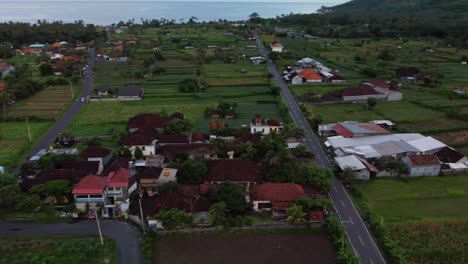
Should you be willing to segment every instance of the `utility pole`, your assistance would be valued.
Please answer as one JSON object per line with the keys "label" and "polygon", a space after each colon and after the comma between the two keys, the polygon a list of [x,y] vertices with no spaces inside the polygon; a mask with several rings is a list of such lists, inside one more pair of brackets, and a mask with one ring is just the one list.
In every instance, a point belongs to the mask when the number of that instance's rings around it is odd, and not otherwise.
{"label": "utility pole", "polygon": [[139,198],[139,205],[141,217],[141,223],[143,232],[145,235],[145,230],[144,221],[142,207],[141,202],[141,198]]}
{"label": "utility pole", "polygon": [[95,215],[98,228],[101,242],[101,245],[104,245],[102,234],[100,226],[100,224],[98,216],[98,208],[96,208],[95,211]]}
{"label": "utility pole", "polygon": [[28,132],[28,134],[30,142],[32,142],[32,139],[29,125],[28,118],[25,118]]}

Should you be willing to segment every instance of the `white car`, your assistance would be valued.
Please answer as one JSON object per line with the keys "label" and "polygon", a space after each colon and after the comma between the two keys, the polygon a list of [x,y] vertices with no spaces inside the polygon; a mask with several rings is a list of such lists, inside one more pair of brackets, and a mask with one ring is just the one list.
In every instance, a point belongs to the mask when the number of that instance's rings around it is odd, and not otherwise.
{"label": "white car", "polygon": [[82,96],[81,101],[84,102],[85,100],[84,96],[83,98]]}

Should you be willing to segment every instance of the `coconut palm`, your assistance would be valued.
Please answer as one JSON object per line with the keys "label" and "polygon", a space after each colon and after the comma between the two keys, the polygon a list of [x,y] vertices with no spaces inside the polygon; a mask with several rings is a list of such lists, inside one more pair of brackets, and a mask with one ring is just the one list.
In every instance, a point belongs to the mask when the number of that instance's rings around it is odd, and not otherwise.
{"label": "coconut palm", "polygon": [[3,111],[2,109],[3,114],[3,118],[5,121],[6,117],[6,104],[11,101],[15,99],[15,97],[13,93],[8,89],[8,85],[1,90],[0,91],[0,102],[1,102],[3,106]]}
{"label": "coconut palm", "polygon": [[297,205],[293,205],[293,206],[287,209],[287,213],[288,217],[287,216],[287,221],[296,224],[301,224],[306,223],[306,216],[307,214],[303,211],[302,207]]}
{"label": "coconut palm", "polygon": [[212,204],[209,210],[209,218],[212,223],[217,224],[224,222],[225,219],[227,215],[228,211],[226,204],[224,202],[220,202]]}

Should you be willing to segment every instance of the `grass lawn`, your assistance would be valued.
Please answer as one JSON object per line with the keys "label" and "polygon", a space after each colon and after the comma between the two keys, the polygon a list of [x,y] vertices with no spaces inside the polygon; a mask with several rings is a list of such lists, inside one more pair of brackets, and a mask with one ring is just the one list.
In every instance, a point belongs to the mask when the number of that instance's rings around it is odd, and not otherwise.
{"label": "grass lawn", "polygon": [[12,169],[22,157],[40,138],[52,124],[52,122],[44,121],[39,122],[39,121],[30,120],[29,123],[31,131],[32,143],[29,141],[27,127],[25,122],[0,122],[0,164],[8,169]]}
{"label": "grass lawn", "polygon": [[153,250],[153,263],[164,264],[169,263],[212,264],[223,263],[227,264],[248,263],[269,263],[273,264],[288,263],[336,263],[336,254],[335,249],[325,232],[310,231],[306,229],[298,229],[296,230],[280,230],[271,233],[266,230],[259,230],[260,232],[251,231],[228,233],[201,233],[160,236]]}
{"label": "grass lawn", "polygon": [[117,263],[117,246],[115,241],[106,238],[103,247],[100,243],[99,237],[88,235],[76,235],[50,236],[0,236],[0,253],[2,257],[0,263],[43,263],[56,264],[63,263],[76,264],[83,263],[112,264]]}
{"label": "grass lawn", "polygon": [[[407,257],[408,263],[420,264],[427,263],[441,264],[446,263],[465,263],[468,246],[466,242],[468,238],[468,178],[465,174],[461,176],[426,177],[403,180],[397,179],[380,179],[367,182],[362,184],[363,198],[356,198],[361,206],[367,203],[371,209],[377,215],[382,217],[382,221],[387,225],[390,237],[403,251]],[[379,218],[373,221],[381,221]]]}

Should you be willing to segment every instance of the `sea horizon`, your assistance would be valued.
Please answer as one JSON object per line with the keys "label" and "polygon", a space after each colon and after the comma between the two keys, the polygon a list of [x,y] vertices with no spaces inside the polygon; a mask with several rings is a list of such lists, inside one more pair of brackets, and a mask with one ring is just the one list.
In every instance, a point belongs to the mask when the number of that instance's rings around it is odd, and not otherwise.
{"label": "sea horizon", "polygon": [[264,2],[260,1],[250,2],[237,1],[233,2],[209,1],[128,1],[123,0],[98,2],[89,0],[74,2],[59,0],[39,1],[26,0],[22,1],[0,1],[0,22],[14,22],[35,23],[39,20],[71,22],[82,20],[87,24],[106,25],[134,19],[136,23],[140,23],[142,19],[167,19],[179,22],[187,22],[192,16],[196,17],[198,22],[205,22],[221,20],[239,21],[248,19],[249,15],[254,12],[265,18],[271,18],[292,13],[297,14],[315,13],[322,6],[331,6],[337,3],[284,2]]}

